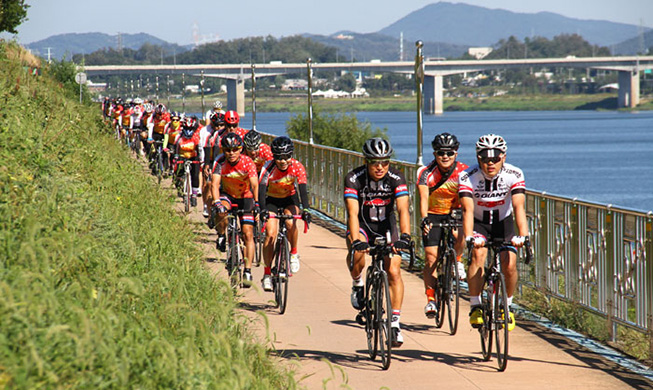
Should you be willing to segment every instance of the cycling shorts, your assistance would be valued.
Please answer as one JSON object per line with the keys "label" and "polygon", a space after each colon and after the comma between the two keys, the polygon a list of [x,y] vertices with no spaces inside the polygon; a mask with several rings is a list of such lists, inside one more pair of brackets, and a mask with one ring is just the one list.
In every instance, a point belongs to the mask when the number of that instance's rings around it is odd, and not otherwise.
{"label": "cycling shorts", "polygon": [[254,216],[252,212],[254,205],[254,198],[234,198],[227,194],[221,194],[220,200],[228,203],[231,205],[235,204],[237,209],[244,211],[244,213],[240,218],[241,224],[255,225],[255,220]]}
{"label": "cycling shorts", "polygon": [[[514,220],[512,214],[500,221],[492,224],[484,223],[476,219],[474,221],[474,232],[483,235],[487,241],[496,240],[500,240],[506,242],[510,242],[515,235],[514,230]],[[516,253],[516,248],[509,246],[502,249],[503,250],[509,250]]]}
{"label": "cycling shorts", "polygon": [[266,206],[267,210],[271,213],[278,214],[284,210],[288,207],[293,205],[299,207],[300,203],[298,193],[284,198],[266,197]]}
{"label": "cycling shorts", "polygon": [[[439,246],[442,237],[443,227],[433,226],[429,231],[428,235],[422,235],[423,245],[425,247],[435,247]],[[427,217],[430,222],[435,225],[446,221],[450,219],[450,214],[439,215],[441,214],[431,214],[429,213]]]}
{"label": "cycling shorts", "polygon": [[[360,223],[360,227],[359,231],[363,236],[361,241],[365,240],[373,247],[376,237],[382,237],[390,239],[389,243],[396,242],[399,238],[398,230],[394,224],[390,223],[389,219],[378,223],[363,223],[363,221],[359,221]],[[346,234],[348,235],[351,233],[347,230]]]}

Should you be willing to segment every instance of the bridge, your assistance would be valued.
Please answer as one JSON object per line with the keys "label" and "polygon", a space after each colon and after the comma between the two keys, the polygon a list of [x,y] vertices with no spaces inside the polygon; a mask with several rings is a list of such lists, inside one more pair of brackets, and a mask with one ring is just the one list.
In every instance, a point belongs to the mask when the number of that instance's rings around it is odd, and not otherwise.
{"label": "bridge", "polygon": [[[443,61],[424,60],[424,112],[431,114],[441,114],[443,110],[443,77],[460,73],[512,69],[573,68],[617,71],[619,87],[618,103],[619,107],[636,107],[640,102],[639,80],[641,71],[653,69],[653,56],[595,57],[576,58],[571,56],[564,58],[523,59],[487,60]],[[347,71],[352,72],[356,71],[377,73],[390,72],[408,74],[415,74],[416,67],[415,62],[406,61],[398,62],[310,63],[233,64],[155,65],[111,65],[78,67],[90,76],[119,74],[126,75],[159,74],[186,74],[194,76],[216,77],[227,80],[228,109],[233,109],[242,114],[245,110],[244,89],[244,80],[253,78],[270,77],[283,74],[291,74],[308,73],[308,69],[334,72]]]}

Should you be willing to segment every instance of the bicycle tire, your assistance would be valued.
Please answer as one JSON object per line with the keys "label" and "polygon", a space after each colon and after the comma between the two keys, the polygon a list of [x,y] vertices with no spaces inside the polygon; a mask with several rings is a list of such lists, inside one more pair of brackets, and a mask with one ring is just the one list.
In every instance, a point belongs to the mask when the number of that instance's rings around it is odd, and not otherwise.
{"label": "bicycle tire", "polygon": [[234,222],[230,222],[228,229],[229,231],[227,237],[227,268],[230,284],[234,288],[238,288],[241,283],[241,277],[239,255],[239,247],[237,229],[231,224]]}
{"label": "bicycle tire", "polygon": [[437,261],[440,265],[437,270],[436,275],[436,281],[435,296],[436,300],[437,312],[435,318],[435,324],[436,328],[440,329],[444,324],[445,308],[445,276],[443,270],[444,266],[444,260],[445,259],[441,258]]}
{"label": "bicycle tire", "polygon": [[373,268],[371,265],[367,270],[365,285],[365,306],[364,310],[365,320],[365,327],[368,351],[371,360],[375,360],[378,352],[378,333],[376,325],[376,319],[375,312],[376,314],[375,293],[375,282],[373,278]]}
{"label": "bicycle tire", "polygon": [[183,189],[184,195],[183,199],[184,207],[185,212],[188,213],[190,212],[190,207],[192,192],[190,176],[189,172],[185,171],[184,176],[184,180]]}
{"label": "bicycle tire", "polygon": [[508,327],[509,321],[509,315],[502,314],[502,308],[507,312],[508,305],[504,275],[500,272],[494,282],[495,296],[493,310],[493,326],[495,330],[495,341],[497,362],[499,371],[503,371],[507,368],[509,339],[509,331]]}
{"label": "bicycle tire", "polygon": [[481,344],[482,356],[484,361],[489,361],[492,352],[493,330],[491,323],[492,306],[491,306],[490,302],[492,298],[493,292],[488,285],[486,285],[485,292],[480,295],[482,295],[481,302],[483,313],[483,325],[479,329]]}
{"label": "bicycle tire", "polygon": [[287,306],[288,297],[289,271],[289,261],[290,255],[288,239],[284,237],[284,238],[280,244],[279,269],[279,296],[280,300],[278,303],[280,314],[284,314],[286,310]]}
{"label": "bicycle tire", "polygon": [[257,219],[254,227],[255,253],[254,266],[259,267],[262,261],[263,252],[264,234],[262,231],[262,221],[259,219]]}
{"label": "bicycle tire", "polygon": [[447,308],[448,321],[451,335],[455,335],[457,331],[459,314],[459,294],[460,284],[456,256],[452,248],[447,249],[446,262],[446,266],[447,270],[445,276],[444,296]]}
{"label": "bicycle tire", "polygon": [[161,184],[163,171],[163,165],[161,152],[157,150],[157,154],[156,171],[157,181],[159,185]]}
{"label": "bicycle tire", "polygon": [[392,315],[392,310],[387,273],[381,272],[377,275],[376,299],[376,314],[377,320],[375,324],[378,332],[378,337],[379,353],[381,360],[383,370],[387,370],[391,364],[392,346],[392,331],[391,327]]}

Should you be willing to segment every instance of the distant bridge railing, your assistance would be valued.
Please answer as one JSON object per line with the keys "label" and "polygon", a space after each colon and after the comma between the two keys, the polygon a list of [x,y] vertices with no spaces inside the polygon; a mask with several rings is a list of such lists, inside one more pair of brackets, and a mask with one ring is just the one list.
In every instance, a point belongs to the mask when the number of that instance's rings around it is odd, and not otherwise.
{"label": "distant bridge railing", "polygon": [[[528,265],[519,262],[520,292],[525,285],[549,296],[574,304],[606,319],[607,330],[613,342],[619,338],[618,325],[623,326],[647,335],[649,342],[649,356],[653,355],[653,212],[646,213],[556,196],[528,190],[526,204],[529,228],[537,260]],[[309,191],[313,208],[344,224],[346,220],[344,201],[344,177],[353,168],[364,164],[363,154],[294,140],[296,158],[304,164],[307,170]],[[418,165],[394,160],[392,165],[404,172],[410,192],[412,236],[420,238],[418,196],[416,189]],[[269,143],[273,136],[264,134],[264,140]]]}

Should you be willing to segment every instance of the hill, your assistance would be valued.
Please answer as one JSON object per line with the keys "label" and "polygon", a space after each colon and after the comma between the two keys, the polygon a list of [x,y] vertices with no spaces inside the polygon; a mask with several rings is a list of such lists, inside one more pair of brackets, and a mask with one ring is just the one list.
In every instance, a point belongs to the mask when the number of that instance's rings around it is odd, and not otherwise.
{"label": "hill", "polygon": [[378,32],[385,35],[396,37],[403,31],[404,37],[413,41],[417,40],[446,42],[452,44],[478,46],[490,46],[512,35],[519,39],[536,36],[544,37],[550,39],[559,34],[579,34],[590,43],[602,46],[613,45],[636,36],[638,32],[637,26],[613,22],[575,19],[548,12],[533,13],[517,13],[500,9],[492,9],[464,4],[455,4],[444,2],[431,4],[411,13]]}
{"label": "hill", "polygon": [[619,55],[625,55],[646,54],[650,55],[653,54],[653,29],[642,34],[640,38],[639,34],[635,37],[622,42],[613,46],[613,53]]}
{"label": "hill", "polygon": [[70,33],[56,35],[26,45],[33,53],[42,57],[47,57],[49,48],[52,57],[59,60],[65,56],[69,60],[73,54],[88,54],[104,48],[118,48],[120,39],[122,47],[137,50],[145,43],[160,46],[164,48],[164,55],[168,55],[174,52],[179,53],[189,50],[190,48],[167,42],[151,35],[145,33],[129,34],[111,35],[103,33]]}
{"label": "hill", "polygon": [[[304,36],[328,46],[337,48],[339,61],[351,61],[352,57],[358,61],[368,61],[374,59],[379,59],[385,61],[398,61],[400,52],[399,33],[395,36],[390,37],[386,35],[376,33],[362,34],[346,31],[341,31],[329,36],[305,34]],[[465,53],[469,46],[452,44],[441,42],[425,42],[425,56],[430,57],[458,57]],[[415,41],[404,38],[404,60],[413,60],[415,53]]]}

